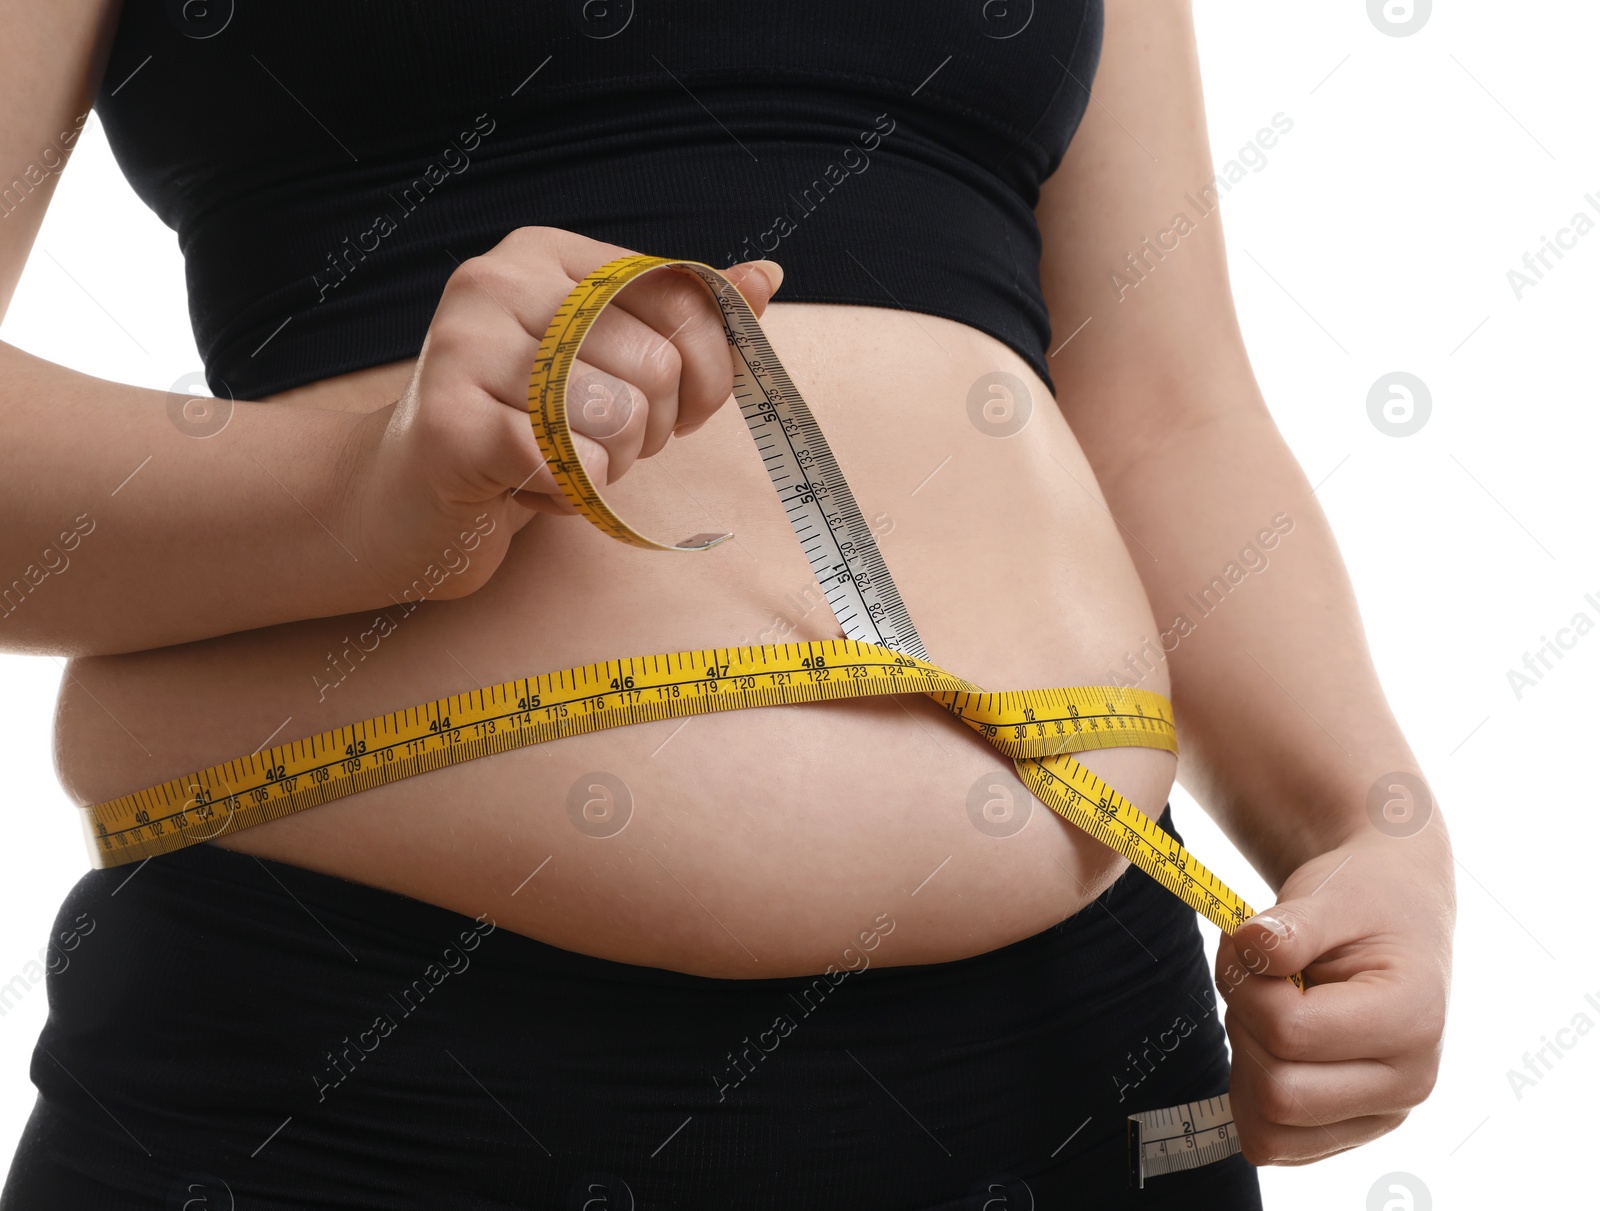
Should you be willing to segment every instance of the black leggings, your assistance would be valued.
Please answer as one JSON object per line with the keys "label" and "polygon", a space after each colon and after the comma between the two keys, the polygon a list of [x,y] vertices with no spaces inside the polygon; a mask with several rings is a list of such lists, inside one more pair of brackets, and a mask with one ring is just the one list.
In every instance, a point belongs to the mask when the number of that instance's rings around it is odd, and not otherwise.
{"label": "black leggings", "polygon": [[62,905],[48,983],[49,1017],[31,1063],[39,1094],[0,1201],[0,1211],[138,1209],[271,1211],[306,1208],[532,1208],[645,1211],[793,1208],[927,1211],[1139,1207],[1260,1208],[1256,1172],[1240,1157],[1127,1188],[1126,1114],[1217,1094],[1228,1087],[1228,1058],[1194,912],[1133,869],[1089,907],[1042,933],[974,958],[922,966],[874,966],[867,946],[894,927],[890,914],[862,926],[869,936],[833,976],[728,981],[624,964],[566,951],[424,902],[291,866],[200,845],[146,863],[85,874]]}

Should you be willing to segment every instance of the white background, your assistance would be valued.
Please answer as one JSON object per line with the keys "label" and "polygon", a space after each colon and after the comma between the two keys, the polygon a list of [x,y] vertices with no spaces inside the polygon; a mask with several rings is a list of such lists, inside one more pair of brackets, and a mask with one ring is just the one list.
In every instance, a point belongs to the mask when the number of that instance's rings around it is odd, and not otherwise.
{"label": "white background", "polygon": [[[1361,0],[1279,4],[1256,0],[1196,0],[1214,160],[1223,165],[1281,110],[1294,126],[1223,202],[1236,296],[1255,367],[1273,411],[1339,534],[1385,686],[1449,820],[1460,865],[1457,966],[1443,1071],[1435,1095],[1391,1136],[1311,1168],[1263,1170],[1268,1207],[1363,1209],[1380,1176],[1412,1174],[1413,1202],[1395,1193],[1395,1210],[1426,1206],[1419,1181],[1438,1207],[1578,1206],[1584,1143],[1566,1134],[1595,1119],[1590,1091],[1600,1076],[1600,1030],[1583,1037],[1519,1100],[1505,1073],[1582,1011],[1600,1027],[1600,990],[1589,895],[1592,722],[1588,687],[1600,665],[1600,633],[1585,638],[1519,702],[1505,675],[1580,610],[1600,624],[1600,565],[1594,542],[1593,462],[1600,439],[1593,368],[1600,230],[1581,240],[1519,301],[1506,273],[1583,210],[1600,222],[1600,159],[1595,134],[1593,47],[1600,44],[1600,12],[1587,3],[1442,3],[1415,35],[1380,34]],[[108,379],[164,389],[201,366],[189,332],[176,239],[130,193],[93,118],[57,194],[0,337],[33,353]],[[0,753],[8,843],[0,874],[0,984],[37,957],[61,898],[87,865],[78,823],[51,770],[49,720],[60,669],[54,659],[0,655]],[[0,1018],[0,1156],[9,1157],[32,1103],[27,1064],[47,1007],[42,983]],[[1382,434],[1367,417],[1368,387],[1393,369],[1418,375],[1432,392],[1432,416],[1416,435]],[[1258,907],[1272,902],[1264,883],[1181,792],[1173,808],[1192,848]]]}

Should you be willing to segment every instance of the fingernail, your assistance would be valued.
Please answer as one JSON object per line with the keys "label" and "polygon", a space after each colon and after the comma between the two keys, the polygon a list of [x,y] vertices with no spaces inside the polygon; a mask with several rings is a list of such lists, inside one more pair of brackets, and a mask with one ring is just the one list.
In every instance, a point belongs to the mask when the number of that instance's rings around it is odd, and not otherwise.
{"label": "fingernail", "polygon": [[773,261],[764,259],[750,262],[748,264],[760,268],[770,282],[771,293],[776,293],[781,286],[784,279],[784,271],[780,264]]}
{"label": "fingernail", "polygon": [[1287,925],[1278,918],[1266,913],[1258,913],[1247,920],[1244,924],[1256,924],[1263,927],[1280,939],[1286,939],[1289,932]]}

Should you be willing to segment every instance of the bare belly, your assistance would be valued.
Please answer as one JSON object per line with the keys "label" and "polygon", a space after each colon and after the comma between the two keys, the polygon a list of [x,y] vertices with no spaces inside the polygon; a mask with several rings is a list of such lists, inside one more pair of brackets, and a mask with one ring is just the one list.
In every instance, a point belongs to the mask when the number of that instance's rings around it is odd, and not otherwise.
{"label": "bare belly", "polygon": [[[1089,904],[1127,864],[1028,797],[1007,760],[926,698],[914,695],[700,715],[577,736],[455,766],[362,793],[211,842],[411,895],[573,951],[721,978],[775,977],[857,965],[865,934],[877,965],[941,962],[987,951],[1034,934]],[[487,586],[463,600],[430,602],[383,627],[374,612],[294,623],[148,652],[73,660],[57,706],[57,767],[77,803],[94,803],[273,744],[475,687],[618,656],[840,636],[736,408],[732,404],[606,489],[607,498],[642,532],[668,539],[719,527],[738,539],[692,556],[640,550],[608,538],[579,517],[536,516]],[[762,323],[825,431],[934,661],[993,690],[1101,684],[1155,628],[1140,581],[1078,445],[1041,381],[1002,343],[953,321],[876,308],[774,303]],[[1082,761],[1151,815],[1161,811],[1176,763],[1163,751],[1126,748],[1083,754]],[[394,399],[410,374],[406,363],[322,382],[284,396],[284,403],[370,410]],[[1018,433],[997,437],[969,417],[968,389],[991,370],[1018,375],[1032,392],[1031,414]],[[1140,684],[1168,693],[1161,665]],[[1027,821],[1006,823],[1002,790]]]}

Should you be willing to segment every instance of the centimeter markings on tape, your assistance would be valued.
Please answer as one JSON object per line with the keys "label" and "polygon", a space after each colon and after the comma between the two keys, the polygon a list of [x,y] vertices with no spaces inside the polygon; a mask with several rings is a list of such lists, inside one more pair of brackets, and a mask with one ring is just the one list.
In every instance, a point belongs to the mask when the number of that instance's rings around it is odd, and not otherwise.
{"label": "centimeter markings on tape", "polygon": [[584,471],[566,421],[567,383],[575,353],[601,309],[627,284],[647,269],[673,265],[688,269],[708,287],[719,306],[730,341],[741,363],[733,393],[790,523],[845,635],[925,660],[929,657],[851,490],[813,414],[781,364],[748,304],[729,281],[706,266],[664,258],[624,257],[598,269],[576,287],[555,316],[535,364],[528,401],[534,431],[555,480],[580,512],[606,533],[630,544],[666,550],[704,550],[732,535],[696,535],[672,546],[643,537],[610,509]]}
{"label": "centimeter markings on tape", "polygon": [[[777,494],[846,639],[637,656],[512,681],[401,710],[285,744],[83,809],[83,819],[99,866],[129,863],[431,770],[570,735],[675,716],[785,704],[913,692],[927,694],[1012,760],[1025,786],[1052,810],[1121,854],[1226,932],[1237,928],[1254,910],[1145,814],[1069,755],[1074,752],[1130,745],[1177,751],[1170,703],[1147,690],[1104,687],[989,692],[932,664],[867,523],[813,415],[776,356],[748,303],[721,273],[699,262],[629,255],[602,266],[579,283],[553,318],[530,374],[529,413],[533,431],[557,485],[583,516],[610,536],[642,548],[703,552],[733,535],[698,534],[672,545],[646,538],[611,510],[581,464],[565,413],[568,378],[579,348],[596,317],[626,284],[652,269],[671,267],[692,273],[716,299],[735,358],[735,397]],[[1142,1153],[1158,1145],[1158,1159],[1137,1161],[1142,1176],[1219,1158],[1215,1141],[1192,1150],[1203,1159],[1181,1162],[1161,1124],[1194,1122],[1194,1104],[1138,1116]]]}
{"label": "centimeter markings on tape", "polygon": [[1147,691],[1109,687],[988,692],[923,660],[854,640],[828,641],[650,655],[608,661],[486,687],[298,740],[127,796],[120,822],[108,805],[98,805],[94,830],[97,847],[116,865],[165,852],[216,835],[219,812],[232,828],[248,827],[388,782],[494,753],[596,730],[687,715],[836,699],[908,693],[926,693],[1008,756],[1039,756],[1125,745],[1176,749],[1174,726],[1164,699]]}
{"label": "centimeter markings on tape", "polygon": [[1225,1159],[1241,1150],[1228,1093],[1219,1096],[1127,1116],[1129,1179],[1130,1186],[1142,1188],[1148,1178],[1193,1168]]}

